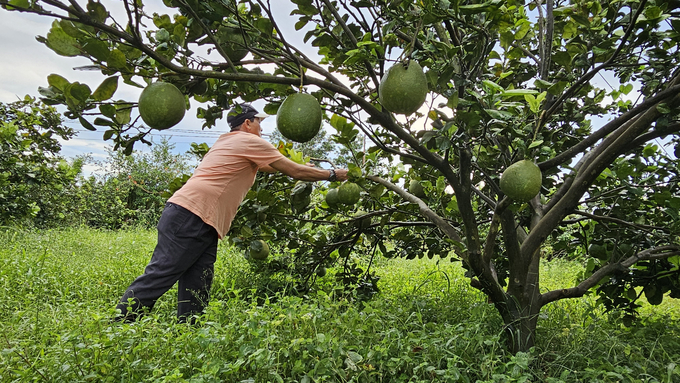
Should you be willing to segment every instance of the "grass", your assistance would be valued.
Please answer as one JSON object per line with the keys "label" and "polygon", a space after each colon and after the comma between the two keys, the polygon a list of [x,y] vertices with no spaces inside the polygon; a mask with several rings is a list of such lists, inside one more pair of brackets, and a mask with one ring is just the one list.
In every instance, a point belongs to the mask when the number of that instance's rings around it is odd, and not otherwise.
{"label": "grass", "polygon": [[[152,314],[133,324],[110,324],[115,304],[129,283],[143,270],[156,242],[154,231],[109,232],[86,229],[34,232],[6,229],[0,232],[0,382],[56,381],[167,382],[554,382],[680,382],[680,332],[678,303],[667,299],[660,307],[644,306],[642,323],[628,329],[609,319],[592,297],[555,302],[544,309],[540,317],[537,347],[529,353],[510,355],[504,350],[501,319],[485,298],[468,284],[459,265],[445,260],[379,260],[375,265],[382,293],[361,307],[332,297],[332,269],[319,283],[319,290],[310,297],[279,297],[263,303],[249,294],[263,281],[242,257],[221,243],[211,304],[197,326],[175,323],[176,290],[162,296]],[[543,265],[542,287],[553,288],[572,284],[581,267],[575,263],[563,261]]]}

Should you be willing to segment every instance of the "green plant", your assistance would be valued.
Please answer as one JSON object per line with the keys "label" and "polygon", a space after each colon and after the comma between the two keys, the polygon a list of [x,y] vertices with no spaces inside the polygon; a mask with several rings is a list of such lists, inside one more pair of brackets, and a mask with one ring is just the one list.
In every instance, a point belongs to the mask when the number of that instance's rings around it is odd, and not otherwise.
{"label": "green plant", "polygon": [[[329,212],[313,192],[299,207],[288,201],[293,182],[278,175],[261,175],[246,199],[228,237],[241,250],[254,238],[264,238],[290,259],[276,265],[298,284],[296,294],[308,291],[318,265],[342,264],[336,278],[345,288],[346,298],[366,299],[380,291],[373,261],[380,258],[451,259],[462,264],[473,287],[483,292],[501,316],[510,350],[527,354],[534,345],[542,310],[554,302],[594,293],[611,313],[624,312],[625,323],[631,323],[645,298],[659,304],[679,295],[680,169],[676,158],[680,110],[677,32],[678,16],[668,1],[642,1],[526,4],[515,1],[463,2],[419,1],[291,1],[293,21],[276,11],[282,2],[166,0],[167,14],[145,12],[143,1],[123,1],[108,6],[92,0],[85,9],[67,1],[0,1],[5,9],[56,18],[47,36],[37,38],[59,55],[85,57],[106,76],[93,92],[89,86],[51,74],[40,91],[47,103],[66,105],[68,118],[78,119],[84,127],[105,126],[104,138],[129,155],[135,143],[144,142],[150,130],[139,126],[131,101],[111,101],[120,79],[132,87],[140,77],[150,82],[161,77],[189,94],[189,84],[207,80],[207,92],[192,99],[210,105],[197,111],[208,129],[226,110],[241,102],[267,100],[263,110],[272,115],[285,99],[304,92],[319,101],[324,119],[337,131],[331,138],[351,151],[350,180],[360,186],[363,196],[355,203]],[[428,110],[398,117],[380,105],[380,80],[394,61],[420,65],[427,81]],[[522,158],[532,158],[543,175],[539,196],[522,206],[503,198],[498,174]],[[548,291],[540,289],[540,255],[549,252],[583,260],[587,264],[578,280]],[[239,62],[197,54],[195,43],[220,48],[215,35],[224,24],[238,27],[254,60]],[[419,179],[427,192],[427,201],[414,199],[402,186],[409,179]],[[609,259],[592,258],[587,251],[591,243],[612,248]],[[280,26],[292,21],[300,38],[292,40]],[[353,213],[364,210],[374,223],[365,228]],[[604,72],[615,78],[614,87],[598,81]],[[308,48],[317,50],[318,58],[305,54]],[[599,116],[607,116],[607,123],[595,125]],[[353,145],[361,133],[365,145]]]}

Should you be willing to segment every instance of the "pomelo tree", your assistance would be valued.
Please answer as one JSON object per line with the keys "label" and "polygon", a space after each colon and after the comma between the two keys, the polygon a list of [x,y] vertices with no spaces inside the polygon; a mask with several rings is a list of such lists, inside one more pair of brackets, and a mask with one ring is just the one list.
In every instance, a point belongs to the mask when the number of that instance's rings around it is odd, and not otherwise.
{"label": "pomelo tree", "polygon": [[[318,99],[337,144],[351,144],[361,132],[370,143],[362,152],[354,151],[351,179],[363,189],[359,203],[330,209],[316,193],[305,207],[291,202],[292,181],[276,175],[260,178],[245,200],[229,237],[244,250],[252,240],[265,239],[290,263],[270,261],[300,276],[301,288],[326,266],[336,265],[342,270],[335,276],[366,297],[376,292],[379,277],[350,257],[353,252],[372,257],[450,257],[463,263],[472,285],[485,293],[503,318],[513,352],[533,347],[540,309],[552,302],[597,291],[603,303],[631,320],[641,297],[653,304],[680,295],[678,144],[680,15],[671,1],[533,1],[376,0],[292,0],[290,16],[265,0],[165,0],[166,12],[148,14],[141,0],[112,3],[47,0],[0,0],[6,10],[36,13],[55,19],[50,32],[37,39],[62,56],[86,56],[106,77],[101,84],[84,85],[54,74],[40,90],[46,102],[68,106],[67,117],[79,119],[85,128],[103,130],[103,138],[128,151],[149,132],[135,115],[135,100],[112,100],[118,85],[143,87],[157,79],[175,84],[191,102],[201,103],[197,113],[209,128],[236,102],[267,99],[265,111],[273,115],[286,96],[304,91]],[[392,65],[408,66],[415,61],[424,71],[428,92],[425,103],[414,114],[394,115],[380,104],[381,79]],[[535,162],[543,173],[540,193],[524,204],[505,197],[498,184],[504,170],[521,159]],[[587,268],[575,285],[548,291],[539,285],[542,256],[583,257]],[[424,197],[417,197],[406,190],[413,179],[424,188]],[[222,38],[224,28],[236,28],[242,38]],[[229,54],[240,48],[251,53],[245,56]],[[281,148],[302,162],[301,154]]]}

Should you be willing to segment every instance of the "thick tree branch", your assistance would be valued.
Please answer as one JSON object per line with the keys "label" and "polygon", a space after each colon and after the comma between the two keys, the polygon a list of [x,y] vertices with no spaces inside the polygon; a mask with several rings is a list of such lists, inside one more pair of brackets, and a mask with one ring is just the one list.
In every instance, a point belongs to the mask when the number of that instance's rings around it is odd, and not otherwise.
{"label": "thick tree branch", "polygon": [[[650,126],[661,114],[657,108],[651,108],[632,123],[606,139],[584,158],[571,183],[562,186],[561,190],[566,190],[558,201],[544,216],[522,244],[521,248],[522,254],[534,253],[549,234],[559,223],[562,219],[576,208],[580,199],[588,189],[596,177],[618,156],[625,151],[626,146]],[[673,108],[680,104],[680,95],[676,95],[668,102],[670,107]]]}
{"label": "thick tree branch", "polygon": [[674,85],[646,99],[642,103],[605,125],[577,144],[564,151],[557,156],[538,164],[539,168],[543,171],[550,169],[563,163],[569,160],[580,153],[584,151],[606,136],[614,131],[640,114],[648,110],[655,105],[664,100],[677,94],[680,92],[680,85]]}
{"label": "thick tree branch", "polygon": [[645,250],[634,255],[620,262],[606,265],[592,274],[590,277],[583,281],[578,285],[574,287],[566,289],[554,290],[542,294],[540,301],[541,306],[560,299],[581,297],[601,280],[606,276],[620,270],[622,271],[626,270],[639,261],[643,260],[666,259],[676,255],[680,255],[680,246],[676,245],[667,245]]}

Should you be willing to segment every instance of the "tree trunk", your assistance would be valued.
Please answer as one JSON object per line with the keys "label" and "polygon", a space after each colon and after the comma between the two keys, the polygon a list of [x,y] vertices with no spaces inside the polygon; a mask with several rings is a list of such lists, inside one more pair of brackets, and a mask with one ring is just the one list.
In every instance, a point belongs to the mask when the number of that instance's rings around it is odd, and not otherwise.
{"label": "tree trunk", "polygon": [[503,315],[508,337],[508,348],[514,353],[521,351],[527,351],[534,346],[537,322],[541,307],[539,284],[540,250],[538,250],[529,257],[521,256],[510,260],[510,277],[506,299],[507,315]]}

